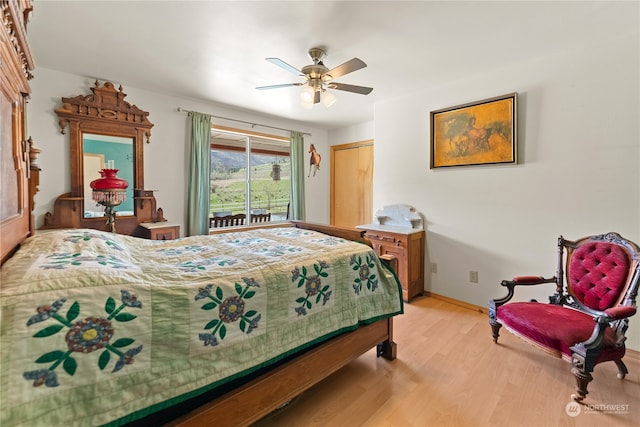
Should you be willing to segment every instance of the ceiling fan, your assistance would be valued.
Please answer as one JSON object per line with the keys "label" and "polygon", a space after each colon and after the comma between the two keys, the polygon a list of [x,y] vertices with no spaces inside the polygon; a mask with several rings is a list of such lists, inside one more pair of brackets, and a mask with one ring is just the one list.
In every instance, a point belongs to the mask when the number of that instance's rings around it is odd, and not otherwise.
{"label": "ceiling fan", "polygon": [[294,86],[305,86],[300,96],[304,107],[310,108],[315,104],[321,101],[328,107],[335,102],[335,96],[326,89],[334,89],[365,95],[369,94],[374,89],[369,87],[346,84],[334,82],[335,79],[368,66],[361,59],[354,58],[332,69],[328,69],[321,60],[326,56],[326,52],[323,48],[317,47],[309,49],[308,54],[314,64],[308,65],[299,70],[278,58],[266,58],[266,60],[298,76],[305,78],[306,82],[290,83],[257,87],[260,90],[280,88]]}

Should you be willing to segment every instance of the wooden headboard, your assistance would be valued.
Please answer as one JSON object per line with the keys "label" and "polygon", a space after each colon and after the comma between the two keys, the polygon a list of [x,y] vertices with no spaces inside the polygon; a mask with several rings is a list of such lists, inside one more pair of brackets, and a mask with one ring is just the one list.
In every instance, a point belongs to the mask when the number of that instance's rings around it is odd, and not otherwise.
{"label": "wooden headboard", "polygon": [[30,140],[26,135],[25,114],[26,101],[31,91],[28,82],[32,77],[33,62],[26,36],[26,24],[32,9],[30,0],[7,1],[0,0],[0,8],[3,18],[0,31],[0,63],[2,64],[0,82],[0,161],[1,165],[0,188],[0,263],[4,263],[15,251],[22,241],[34,233],[34,219],[32,214],[33,196],[37,188],[39,167],[34,162],[38,150],[33,148]]}

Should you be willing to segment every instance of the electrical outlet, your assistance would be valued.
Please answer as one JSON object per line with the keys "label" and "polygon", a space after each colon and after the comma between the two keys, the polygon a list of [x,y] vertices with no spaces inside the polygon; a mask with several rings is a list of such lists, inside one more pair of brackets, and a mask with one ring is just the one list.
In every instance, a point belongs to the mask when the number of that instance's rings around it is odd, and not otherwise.
{"label": "electrical outlet", "polygon": [[436,272],[437,274],[437,263],[433,262],[430,265],[430,272],[435,274]]}
{"label": "electrical outlet", "polygon": [[478,283],[478,272],[476,271],[470,271],[469,274],[469,282],[474,283]]}

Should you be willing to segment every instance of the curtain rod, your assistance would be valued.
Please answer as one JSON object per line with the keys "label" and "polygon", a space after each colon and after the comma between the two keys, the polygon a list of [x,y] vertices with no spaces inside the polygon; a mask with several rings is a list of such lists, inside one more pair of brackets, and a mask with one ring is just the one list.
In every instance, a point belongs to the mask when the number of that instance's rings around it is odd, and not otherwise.
{"label": "curtain rod", "polygon": [[[231,121],[247,124],[253,126],[257,126],[274,129],[289,132],[293,132],[293,130],[267,125],[259,124],[251,122],[219,116],[213,115],[209,115],[213,118],[221,119]],[[193,113],[196,111],[186,110],[181,107],[177,107],[177,112],[183,112],[188,114]],[[300,132],[304,135],[312,136],[312,134],[307,132]]]}

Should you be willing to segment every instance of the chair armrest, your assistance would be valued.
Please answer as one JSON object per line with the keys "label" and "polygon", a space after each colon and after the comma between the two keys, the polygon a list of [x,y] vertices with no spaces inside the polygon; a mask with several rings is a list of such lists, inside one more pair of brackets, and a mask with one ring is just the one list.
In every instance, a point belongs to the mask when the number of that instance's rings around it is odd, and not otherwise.
{"label": "chair armrest", "polygon": [[[594,329],[591,336],[585,341],[577,343],[570,347],[572,354],[572,364],[576,367],[583,369],[592,370],[595,365],[595,357],[603,343],[606,329],[610,326],[610,322],[625,319],[636,313],[636,308],[631,306],[618,306],[604,310],[603,315],[593,317]],[[616,346],[622,346],[626,340],[625,332],[627,328],[626,326],[616,328]],[[594,357],[589,357],[590,352]]]}
{"label": "chair armrest", "polygon": [[607,309],[604,311],[605,315],[609,317],[612,320],[618,320],[630,317],[636,314],[636,307],[628,306],[617,306],[612,308]]}
{"label": "chair armrest", "polygon": [[[588,352],[600,348],[604,339],[605,331],[609,326],[610,322],[630,317],[636,313],[636,307],[628,306],[616,306],[605,310],[603,315],[594,317],[594,329],[590,338],[583,342],[577,343],[570,348],[574,354],[573,359],[576,353],[584,364]],[[626,329],[626,325],[622,330],[617,330],[617,336],[616,345],[621,346],[627,338],[623,335]]]}
{"label": "chair armrest", "polygon": [[505,297],[497,299],[491,299],[489,302],[489,315],[495,317],[495,310],[509,301],[514,295],[514,290],[516,286],[521,285],[527,286],[548,283],[556,283],[557,279],[555,276],[550,278],[545,278],[541,276],[517,276],[510,280],[503,280],[500,284],[508,289],[508,293]]}
{"label": "chair armrest", "polygon": [[[549,278],[545,278],[541,276],[518,276],[513,278],[510,282],[514,285],[536,285],[546,283],[556,283],[556,277]],[[504,283],[510,281],[502,281],[503,286],[509,286]]]}

